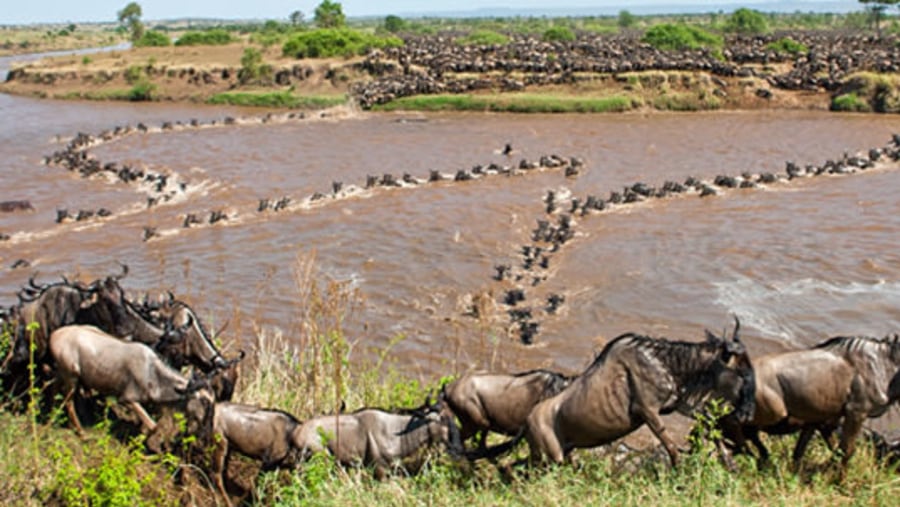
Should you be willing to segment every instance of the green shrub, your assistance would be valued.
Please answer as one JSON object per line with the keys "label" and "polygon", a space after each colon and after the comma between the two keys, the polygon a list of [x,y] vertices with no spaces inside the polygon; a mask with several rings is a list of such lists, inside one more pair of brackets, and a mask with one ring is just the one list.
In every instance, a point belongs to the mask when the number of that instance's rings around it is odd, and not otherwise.
{"label": "green shrub", "polygon": [[724,43],[721,37],[694,26],[679,24],[664,23],[652,27],[642,36],[642,41],[658,49],[665,50],[675,50],[696,49],[710,47],[719,47]]}
{"label": "green shrub", "polygon": [[573,31],[567,27],[563,26],[555,26],[544,31],[542,38],[543,40],[548,42],[563,41],[574,41],[576,37]]}
{"label": "green shrub", "polygon": [[856,112],[871,112],[872,110],[870,105],[862,98],[855,93],[847,93],[836,96],[832,100],[830,108],[833,111]]}
{"label": "green shrub", "polygon": [[733,33],[746,34],[751,35],[765,33],[768,29],[768,24],[765,16],[760,12],[746,8],[739,8],[729,17],[725,25],[725,31]]}
{"label": "green shrub", "polygon": [[503,45],[509,43],[509,38],[505,35],[494,31],[486,30],[476,30],[463,37],[456,40],[457,44],[464,45],[476,45],[480,46],[485,45]]}
{"label": "green shrub", "polygon": [[238,79],[241,84],[245,84],[253,82],[261,82],[266,81],[271,77],[272,71],[272,66],[263,63],[262,53],[258,49],[252,48],[246,48],[241,59],[241,68],[238,72]]}
{"label": "green shrub", "polygon": [[127,96],[128,100],[135,102],[142,101],[149,101],[153,99],[153,94],[156,89],[156,85],[145,79],[142,79],[135,84],[129,91]]}
{"label": "green shrub", "polygon": [[328,28],[315,30],[298,34],[289,39],[283,46],[283,55],[298,58],[322,58],[342,56],[346,57],[365,54],[369,50],[374,48],[397,47],[403,45],[403,41],[395,36],[382,37],[366,34],[355,30],[343,28]]}
{"label": "green shrub", "polygon": [[176,46],[212,45],[224,45],[235,41],[235,38],[228,32],[222,29],[213,29],[206,31],[190,31],[179,37],[175,43]]}
{"label": "green shrub", "polygon": [[134,84],[140,80],[143,76],[143,71],[141,67],[137,65],[132,65],[127,68],[124,72],[124,78],[128,84]]}
{"label": "green shrub", "polygon": [[808,52],[808,46],[789,38],[782,38],[768,44],[766,48],[781,53],[788,53],[794,55]]}
{"label": "green shrub", "polygon": [[336,106],[346,102],[346,98],[342,96],[297,96],[287,91],[280,91],[276,92],[228,92],[217,94],[209,98],[207,102],[211,104],[262,107],[300,108],[309,109],[321,109]]}
{"label": "green shrub", "polygon": [[158,31],[152,30],[148,30],[137,40],[132,44],[136,47],[163,47],[171,45],[171,40],[168,35]]}

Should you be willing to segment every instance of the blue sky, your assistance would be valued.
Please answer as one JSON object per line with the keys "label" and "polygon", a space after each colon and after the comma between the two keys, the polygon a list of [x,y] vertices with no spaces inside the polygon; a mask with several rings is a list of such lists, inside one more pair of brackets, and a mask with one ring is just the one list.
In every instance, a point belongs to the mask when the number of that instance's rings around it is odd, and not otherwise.
{"label": "blue sky", "polygon": [[[711,11],[726,3],[735,3],[749,7],[763,3],[764,0],[530,0],[385,0],[342,0],[344,13],[350,16],[378,16],[427,12],[464,11],[498,7],[520,9],[551,8],[597,8],[634,9],[650,5],[670,5],[711,6]],[[137,0],[142,8],[144,21],[190,17],[196,18],[245,19],[287,19],[290,13],[299,10],[311,17],[315,7],[321,0],[290,1],[286,0],[223,1],[217,0]],[[129,0],[89,0],[85,2],[74,0],[33,0],[20,3],[14,0],[4,0],[0,15],[0,24],[23,24],[47,22],[69,22],[114,21],[118,10],[125,6]]]}

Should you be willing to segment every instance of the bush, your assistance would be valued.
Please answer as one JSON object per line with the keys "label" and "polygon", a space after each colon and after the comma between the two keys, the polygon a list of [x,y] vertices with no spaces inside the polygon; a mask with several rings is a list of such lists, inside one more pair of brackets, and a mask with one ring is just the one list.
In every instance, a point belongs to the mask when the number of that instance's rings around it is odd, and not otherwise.
{"label": "bush", "polygon": [[546,30],[543,34],[542,39],[547,42],[564,41],[574,41],[576,37],[572,30],[564,26],[555,26]]}
{"label": "bush", "polygon": [[143,36],[132,44],[136,47],[163,47],[171,45],[171,40],[168,35],[158,31],[150,30],[141,35]]}
{"label": "bush", "polygon": [[719,47],[724,43],[721,37],[696,27],[682,24],[672,24],[666,23],[653,26],[642,36],[642,41],[658,49],[665,50],[674,50],[697,49],[707,47]]}
{"label": "bush", "polygon": [[398,16],[394,15],[387,15],[384,21],[384,29],[391,33],[396,33],[401,31],[405,29],[407,25],[406,21]]}
{"label": "bush", "polygon": [[283,47],[283,55],[296,58],[321,58],[342,56],[346,57],[365,54],[369,49],[402,46],[404,41],[394,36],[380,37],[344,28],[320,29],[298,34],[288,40]]}
{"label": "bush", "polygon": [[846,93],[835,97],[832,101],[830,109],[833,111],[856,112],[871,112],[872,110],[867,102],[855,93]]}
{"label": "bush", "polygon": [[145,79],[142,79],[133,86],[129,91],[127,96],[128,100],[135,102],[142,101],[149,101],[153,99],[153,94],[157,87],[152,83]]}
{"label": "bush", "polygon": [[174,44],[177,46],[212,45],[225,45],[234,42],[235,38],[227,31],[220,29],[215,29],[206,31],[195,31],[187,32],[178,39]]}
{"label": "bush", "polygon": [[764,15],[757,11],[746,8],[739,8],[729,17],[724,28],[727,32],[743,34],[760,34],[768,31],[768,24]]}
{"label": "bush", "polygon": [[241,59],[241,68],[238,72],[238,78],[241,84],[246,84],[252,82],[257,82],[266,81],[271,77],[272,71],[272,66],[263,63],[262,53],[258,50],[254,48],[246,48]]}
{"label": "bush", "polygon": [[766,48],[781,53],[788,53],[794,55],[808,52],[808,47],[801,43],[788,38],[782,38],[768,44]]}
{"label": "bush", "polygon": [[136,65],[132,65],[124,71],[124,78],[128,84],[134,84],[140,80],[143,76],[143,72],[140,66]]}
{"label": "bush", "polygon": [[503,45],[508,43],[509,39],[507,36],[500,33],[488,30],[476,30],[464,37],[457,39],[457,43],[461,45]]}

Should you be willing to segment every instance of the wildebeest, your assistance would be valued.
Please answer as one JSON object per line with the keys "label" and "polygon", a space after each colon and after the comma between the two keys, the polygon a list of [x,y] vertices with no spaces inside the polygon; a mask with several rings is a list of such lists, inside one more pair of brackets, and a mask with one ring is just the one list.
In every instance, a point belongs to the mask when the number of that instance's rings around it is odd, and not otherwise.
{"label": "wildebeest", "polygon": [[190,400],[187,405],[186,414],[191,423],[189,427],[196,426],[195,434],[204,446],[208,442],[212,445],[211,470],[214,481],[226,503],[231,505],[224,483],[224,477],[230,455],[234,451],[261,461],[261,472],[283,467],[292,467],[298,464],[300,456],[300,450],[295,441],[295,433],[300,423],[294,416],[281,410],[265,409],[250,405],[225,402],[216,402],[207,394]]}
{"label": "wildebeest", "polygon": [[440,400],[447,405],[460,421],[460,436],[462,443],[480,432],[479,443],[479,451],[485,452],[487,433],[492,431],[511,436],[520,434],[533,407],[542,400],[555,395],[570,384],[573,379],[556,372],[539,369],[513,374],[469,373],[448,385],[442,390]]}
{"label": "wildebeest", "polygon": [[741,425],[729,418],[722,421],[726,437],[733,441],[737,452],[743,451],[746,439],[753,443],[759,453],[759,465],[763,466],[768,461],[769,453],[759,437],[759,431],[775,434],[802,432],[793,452],[794,467],[799,465],[811,437],[818,429],[826,437],[836,428],[841,427],[840,446],[844,468],[854,452],[856,439],[866,418],[882,416],[889,406],[900,397],[900,338],[896,335],[880,339],[861,336],[842,336],[831,338],[810,349],[767,355],[753,361],[757,377],[756,394],[756,407],[752,417]]}
{"label": "wildebeest", "polygon": [[445,444],[451,455],[459,455],[461,446],[458,431],[451,414],[442,412],[437,404],[433,405],[426,401],[424,406],[416,409],[393,412],[372,408],[364,408],[354,412],[320,416],[304,422],[295,432],[294,443],[302,450],[301,459],[306,460],[314,453],[326,451],[333,455],[337,462],[345,466],[374,466],[375,478],[383,479],[391,468],[403,459],[430,445]]}
{"label": "wildebeest", "polygon": [[678,450],[658,415],[677,411],[688,414],[707,396],[714,393],[732,404],[740,421],[753,414],[754,373],[747,353],[738,336],[739,324],[737,320],[732,339],[719,338],[707,331],[707,341],[698,343],[652,338],[632,333],[620,335],[608,344],[581,376],[560,393],[537,404],[528,417],[525,433],[531,450],[531,463],[537,463],[547,458],[561,464],[574,448],[593,447],[611,442],[646,424],[663,444],[674,467],[678,460]]}
{"label": "wildebeest", "polygon": [[139,417],[145,433],[153,433],[157,425],[140,403],[171,404],[182,401],[203,386],[206,382],[190,380],[165,364],[152,349],[142,343],[122,341],[92,326],[72,325],[57,329],[50,336],[50,352],[57,366],[57,375],[62,385],[65,406],[71,421],[78,433],[83,431],[75,410],[73,398],[78,387],[95,391],[101,394],[116,396],[119,402],[129,407]]}

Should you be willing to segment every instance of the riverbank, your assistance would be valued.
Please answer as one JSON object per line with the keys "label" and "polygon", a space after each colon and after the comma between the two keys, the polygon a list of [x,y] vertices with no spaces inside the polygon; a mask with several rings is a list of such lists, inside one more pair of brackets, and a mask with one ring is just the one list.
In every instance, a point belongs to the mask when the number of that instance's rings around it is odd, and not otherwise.
{"label": "riverbank", "polygon": [[[515,112],[621,112],[639,110],[688,111],[721,110],[815,110],[900,112],[900,75],[897,70],[900,57],[892,40],[872,41],[862,36],[841,40],[845,51],[854,55],[849,64],[841,53],[820,56],[832,48],[831,34],[798,32],[761,37],[762,43],[735,37],[725,51],[657,51],[635,39],[600,37],[588,38],[576,45],[535,45],[528,37],[505,46],[480,46],[478,56],[468,55],[464,47],[438,39],[409,40],[405,46],[348,58],[297,59],[285,56],[277,45],[256,49],[244,42],[215,46],[148,47],[86,55],[59,56],[14,66],[0,92],[51,99],[161,101],[243,105],[280,109],[328,107],[349,101],[364,108],[383,110],[453,110]],[[789,54],[765,47],[795,39],[803,40],[808,53]],[[244,57],[257,50],[258,62],[249,65]],[[594,47],[589,53],[582,46]]]}

